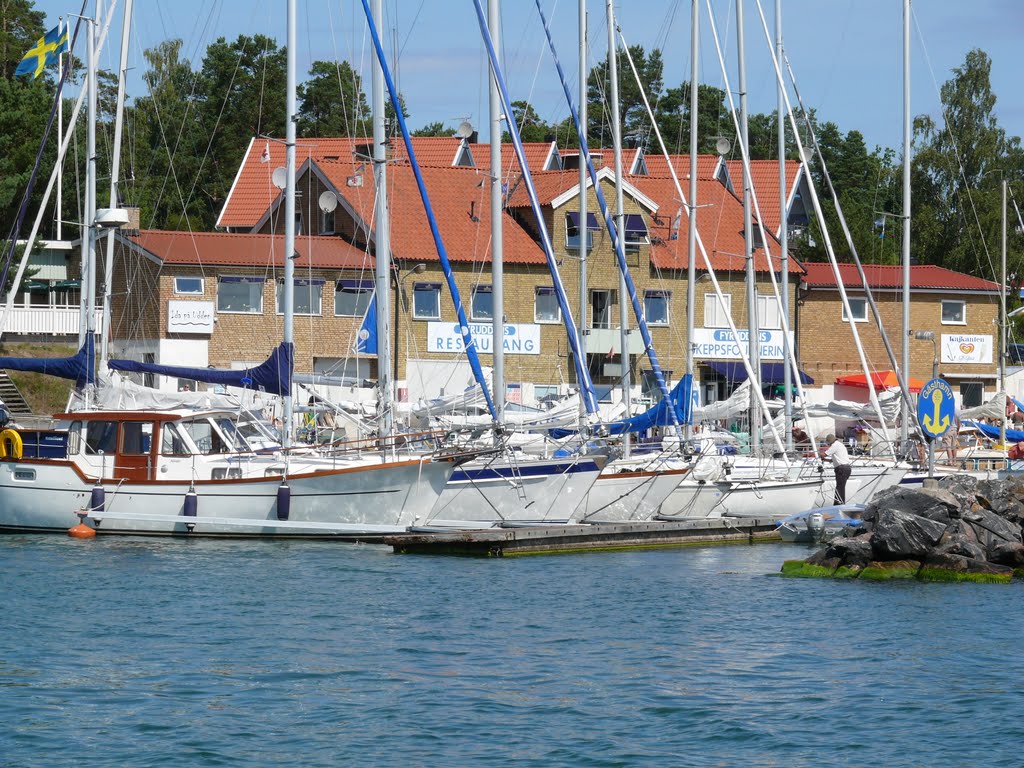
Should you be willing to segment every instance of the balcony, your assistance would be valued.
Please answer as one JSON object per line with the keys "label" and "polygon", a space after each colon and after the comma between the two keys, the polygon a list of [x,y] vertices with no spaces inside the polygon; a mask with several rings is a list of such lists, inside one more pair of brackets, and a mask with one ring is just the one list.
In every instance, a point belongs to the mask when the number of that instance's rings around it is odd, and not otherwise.
{"label": "balcony", "polygon": [[[26,335],[78,337],[80,309],[76,306],[70,307],[38,306],[34,307],[15,306],[9,314],[3,331],[5,335],[15,334]],[[95,311],[95,327],[100,328],[102,324],[102,310]],[[0,315],[3,311],[2,304],[0,306]]]}

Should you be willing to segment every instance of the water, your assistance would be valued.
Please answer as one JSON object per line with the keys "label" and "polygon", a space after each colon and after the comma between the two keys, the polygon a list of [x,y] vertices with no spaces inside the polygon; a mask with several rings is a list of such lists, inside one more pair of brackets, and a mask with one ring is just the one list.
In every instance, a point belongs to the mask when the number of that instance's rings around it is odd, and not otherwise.
{"label": "water", "polygon": [[4,593],[0,665],[0,766],[471,766],[1019,766],[1023,731],[1017,645],[1024,613],[1024,585],[928,585],[786,580],[772,576],[785,558],[806,556],[809,550],[791,545],[740,546],[487,560],[392,555],[385,547],[332,544],[104,539],[82,542],[60,537],[0,536],[0,582]]}

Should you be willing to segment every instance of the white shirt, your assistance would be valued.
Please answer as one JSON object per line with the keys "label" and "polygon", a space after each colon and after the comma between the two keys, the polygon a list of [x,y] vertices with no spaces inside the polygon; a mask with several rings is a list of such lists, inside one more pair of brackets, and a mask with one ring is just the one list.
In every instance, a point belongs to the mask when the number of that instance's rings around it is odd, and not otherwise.
{"label": "white shirt", "polygon": [[831,459],[835,467],[851,464],[847,449],[844,443],[837,439],[829,446],[824,455],[826,459]]}

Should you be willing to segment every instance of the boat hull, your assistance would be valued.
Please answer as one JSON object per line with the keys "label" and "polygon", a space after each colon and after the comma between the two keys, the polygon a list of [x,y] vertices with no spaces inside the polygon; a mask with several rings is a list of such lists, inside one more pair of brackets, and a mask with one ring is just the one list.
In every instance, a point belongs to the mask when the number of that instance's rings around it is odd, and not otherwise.
{"label": "boat hull", "polygon": [[587,523],[639,521],[648,520],[658,513],[663,503],[675,489],[687,473],[687,469],[649,470],[642,469],[619,471],[614,464],[606,467],[586,495],[583,503],[577,509],[578,521]]}

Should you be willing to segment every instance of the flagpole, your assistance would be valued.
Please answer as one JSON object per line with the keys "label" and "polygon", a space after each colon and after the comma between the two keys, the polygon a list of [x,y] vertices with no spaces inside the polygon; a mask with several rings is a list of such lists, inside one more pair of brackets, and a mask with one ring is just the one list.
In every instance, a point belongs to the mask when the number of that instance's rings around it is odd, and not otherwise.
{"label": "flagpole", "polygon": [[[55,213],[56,219],[56,240],[62,241],[62,184],[63,158],[59,150],[63,142],[63,97],[58,94],[57,115],[57,183]],[[62,72],[64,65],[64,53],[59,53],[58,58],[58,72]],[[59,17],[58,29],[63,23],[63,17]]]}

